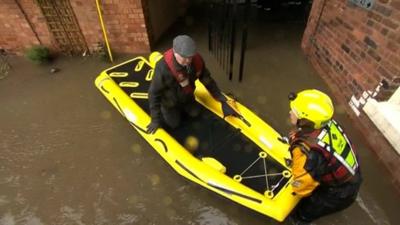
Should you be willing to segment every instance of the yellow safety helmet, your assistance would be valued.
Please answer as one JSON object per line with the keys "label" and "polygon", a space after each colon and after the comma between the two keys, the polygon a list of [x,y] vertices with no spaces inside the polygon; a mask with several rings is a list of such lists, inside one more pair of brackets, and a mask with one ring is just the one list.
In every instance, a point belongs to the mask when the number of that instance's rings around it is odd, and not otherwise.
{"label": "yellow safety helmet", "polygon": [[322,127],[332,118],[334,111],[333,103],[329,96],[322,92],[318,90],[314,89],[307,89],[309,90],[304,90],[296,94],[292,93],[289,96],[290,103],[290,107],[292,111],[296,116],[300,120],[307,120],[313,123],[314,128],[318,129]]}

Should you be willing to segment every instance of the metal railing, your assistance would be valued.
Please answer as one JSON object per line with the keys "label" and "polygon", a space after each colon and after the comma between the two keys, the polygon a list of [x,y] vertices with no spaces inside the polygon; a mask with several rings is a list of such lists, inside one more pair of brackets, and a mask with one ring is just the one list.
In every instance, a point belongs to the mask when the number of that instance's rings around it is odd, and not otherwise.
{"label": "metal railing", "polygon": [[11,68],[11,66],[8,60],[8,56],[5,50],[4,49],[0,49],[0,80],[3,79],[8,76],[9,72]]}

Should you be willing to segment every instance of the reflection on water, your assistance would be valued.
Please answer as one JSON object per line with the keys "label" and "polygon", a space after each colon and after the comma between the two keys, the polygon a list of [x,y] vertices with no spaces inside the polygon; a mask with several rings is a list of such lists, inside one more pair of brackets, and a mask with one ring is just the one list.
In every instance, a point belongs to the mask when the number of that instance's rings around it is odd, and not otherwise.
{"label": "reflection on water", "polygon": [[172,205],[171,204],[173,201],[171,197],[169,196],[165,196],[163,199],[163,204],[166,206]]}
{"label": "reflection on water", "polygon": [[4,177],[3,179],[0,183],[1,184],[6,184],[10,186],[11,187],[19,187],[20,185],[20,180],[21,176],[19,175],[10,175],[12,176]]}
{"label": "reflection on water", "polygon": [[131,148],[132,152],[133,152],[138,155],[141,155],[142,153],[142,147],[138,144],[136,143],[132,145]]}
{"label": "reflection on water", "polygon": [[61,218],[67,223],[69,223],[73,222],[73,224],[82,225],[86,224],[82,221],[82,218],[84,214],[84,212],[82,208],[77,209],[77,210],[72,208],[72,207],[67,206],[63,206],[60,210],[61,214]]}
{"label": "reflection on water", "polygon": [[134,223],[138,222],[138,217],[137,215],[125,214],[120,214],[122,215],[118,215],[118,217],[117,217],[120,222],[118,223],[121,225],[127,225],[136,224]]}
{"label": "reflection on water", "polygon": [[7,196],[3,195],[1,196],[0,197],[0,207],[1,207],[9,203],[9,200],[7,200]]}
{"label": "reflection on water", "polygon": [[17,224],[15,222],[14,216],[11,213],[7,213],[3,215],[0,220],[0,224],[5,224],[3,225],[10,224],[8,225],[13,225]]}
{"label": "reflection on water", "polygon": [[[368,216],[374,224],[384,225],[388,225],[391,224],[387,221],[385,213],[382,210],[376,203],[370,202],[369,201],[368,207],[365,203],[362,197],[359,195],[356,200],[357,203],[360,207]],[[365,197],[367,196],[362,196]]]}
{"label": "reflection on water", "polygon": [[198,208],[196,213],[198,214],[196,218],[196,220],[197,224],[202,225],[216,225],[214,224],[223,225],[237,225],[237,223],[233,221],[221,211],[218,209],[209,206],[205,206],[200,208]]}
{"label": "reflection on water", "polygon": [[4,215],[0,215],[0,225],[17,225],[21,224],[28,225],[44,225],[41,220],[37,217],[31,212],[26,208],[19,214],[18,215],[14,215],[9,212],[5,213]]}
{"label": "reflection on water", "polygon": [[152,175],[148,175],[148,179],[150,180],[152,186],[158,186],[160,182],[160,176],[156,174],[150,174]]}
{"label": "reflection on water", "polygon": [[101,118],[106,119],[110,119],[112,114],[111,113],[110,111],[102,111],[100,114]]}

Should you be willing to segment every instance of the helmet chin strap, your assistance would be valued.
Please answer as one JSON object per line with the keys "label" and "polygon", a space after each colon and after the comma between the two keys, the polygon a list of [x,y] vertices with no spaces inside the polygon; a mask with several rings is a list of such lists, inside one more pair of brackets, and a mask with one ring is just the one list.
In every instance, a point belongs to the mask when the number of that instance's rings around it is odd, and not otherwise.
{"label": "helmet chin strap", "polygon": [[314,129],[315,124],[312,122],[308,120],[303,118],[304,119],[298,119],[296,123],[296,127],[301,129],[301,130],[306,132],[309,131],[315,130],[315,127]]}

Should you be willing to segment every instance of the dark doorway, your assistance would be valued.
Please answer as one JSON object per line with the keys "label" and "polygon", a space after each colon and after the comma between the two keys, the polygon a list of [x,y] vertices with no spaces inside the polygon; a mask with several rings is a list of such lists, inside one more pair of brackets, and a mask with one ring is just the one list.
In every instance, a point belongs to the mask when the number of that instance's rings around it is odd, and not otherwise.
{"label": "dark doorway", "polygon": [[252,34],[252,25],[259,23],[300,23],[306,25],[312,1],[308,0],[289,0],[285,1],[277,0],[216,0],[212,1],[208,1],[207,13],[208,25],[208,49],[214,56],[231,81],[235,77],[241,82],[244,76],[244,72],[248,36]]}

